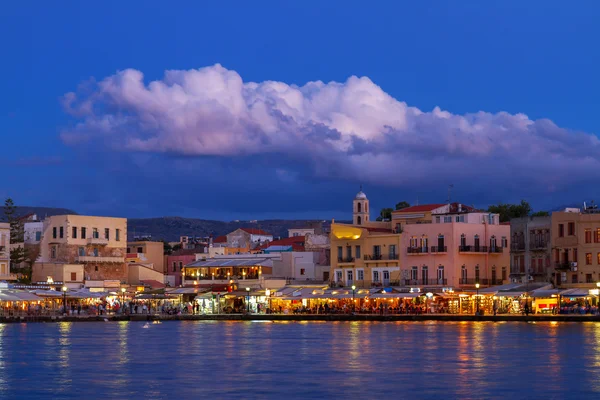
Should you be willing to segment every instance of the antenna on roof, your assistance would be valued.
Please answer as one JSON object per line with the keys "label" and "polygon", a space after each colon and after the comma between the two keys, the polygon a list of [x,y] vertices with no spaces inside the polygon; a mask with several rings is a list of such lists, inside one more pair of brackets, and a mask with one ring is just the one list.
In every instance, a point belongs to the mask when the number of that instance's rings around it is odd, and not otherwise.
{"label": "antenna on roof", "polygon": [[452,188],[455,186],[452,184],[451,183],[448,187],[448,204],[452,203],[451,202],[451,194]]}
{"label": "antenna on roof", "polygon": [[360,185],[360,191],[362,192],[363,191],[363,187],[361,183]]}

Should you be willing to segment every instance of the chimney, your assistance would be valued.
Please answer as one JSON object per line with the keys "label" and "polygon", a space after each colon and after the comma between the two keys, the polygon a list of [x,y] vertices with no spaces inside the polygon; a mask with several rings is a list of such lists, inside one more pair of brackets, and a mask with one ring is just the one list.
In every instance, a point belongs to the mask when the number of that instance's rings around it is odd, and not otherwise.
{"label": "chimney", "polygon": [[458,205],[458,211],[459,213],[462,212],[462,205],[460,202]]}

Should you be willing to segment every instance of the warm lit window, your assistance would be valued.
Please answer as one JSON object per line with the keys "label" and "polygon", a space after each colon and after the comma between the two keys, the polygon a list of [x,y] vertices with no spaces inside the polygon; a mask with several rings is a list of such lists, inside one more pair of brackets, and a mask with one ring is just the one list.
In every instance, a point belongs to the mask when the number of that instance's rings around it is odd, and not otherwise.
{"label": "warm lit window", "polygon": [[597,264],[600,265],[600,252],[598,253],[597,254]]}
{"label": "warm lit window", "polygon": [[592,265],[592,253],[586,253],[586,265]]}
{"label": "warm lit window", "polygon": [[300,270],[300,275],[305,275],[305,270],[306,269],[302,268]]}

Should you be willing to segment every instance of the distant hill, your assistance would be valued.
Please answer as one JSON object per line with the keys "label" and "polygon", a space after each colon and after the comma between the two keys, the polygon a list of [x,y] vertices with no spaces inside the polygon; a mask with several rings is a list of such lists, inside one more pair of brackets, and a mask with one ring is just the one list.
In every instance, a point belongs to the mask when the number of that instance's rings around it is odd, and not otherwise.
{"label": "distant hill", "polygon": [[[16,213],[18,216],[22,216],[27,215],[32,213],[37,214],[38,218],[43,219],[46,217],[57,215],[74,214],[78,214],[74,211],[69,209],[61,208],[42,207],[28,206],[18,206]],[[0,208],[0,220],[5,221],[4,211],[3,204]]]}
{"label": "distant hill", "polygon": [[[311,220],[260,220],[255,222],[243,221],[233,221],[229,222],[179,217],[160,217],[156,218],[128,218],[128,240],[132,240],[134,236],[149,236],[154,240],[178,241],[180,236],[196,236],[201,237],[211,235],[215,236],[225,235],[241,227],[262,229],[276,237],[287,237],[288,229],[306,227]],[[17,215],[21,216],[33,213],[37,214],[39,218],[43,219],[48,216],[71,214],[79,214],[71,209],[59,208],[20,206],[17,210]],[[4,211],[0,206],[0,220],[4,222]],[[326,221],[323,227],[329,227],[331,221]],[[338,221],[343,223],[348,221]]]}
{"label": "distant hill", "polygon": [[[188,218],[178,217],[162,217],[160,218],[128,219],[128,236],[130,240],[135,236],[150,236],[155,240],[178,241],[180,236],[184,235],[191,236],[207,236],[211,235],[216,236],[224,235],[242,227],[262,229],[276,237],[287,237],[287,229],[306,227],[310,221],[306,220],[262,220],[251,223],[247,221],[229,222]],[[323,224],[326,227],[330,225],[329,221]]]}

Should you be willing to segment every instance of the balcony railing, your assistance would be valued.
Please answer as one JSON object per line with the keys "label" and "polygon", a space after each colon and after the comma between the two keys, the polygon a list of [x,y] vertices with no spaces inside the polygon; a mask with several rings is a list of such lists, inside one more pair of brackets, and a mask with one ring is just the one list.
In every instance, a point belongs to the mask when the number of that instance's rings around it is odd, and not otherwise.
{"label": "balcony railing", "polygon": [[511,266],[510,270],[510,274],[513,275],[525,275],[526,272],[524,267],[512,266]]}
{"label": "balcony railing", "polygon": [[372,288],[382,287],[399,286],[401,285],[401,282],[397,280],[393,280],[380,280],[376,281],[368,280],[358,280],[343,282],[345,281],[331,281],[329,284],[330,287],[335,288],[343,288],[341,287],[349,288],[354,285],[357,289]]}
{"label": "balcony railing", "polygon": [[351,263],[355,261],[355,258],[353,257],[338,257],[338,263]]}
{"label": "balcony railing", "polygon": [[511,251],[525,251],[525,244],[523,243],[511,243]]}
{"label": "balcony railing", "polygon": [[571,270],[572,266],[572,263],[570,262],[559,262],[557,263],[555,262],[554,266],[556,270]]}
{"label": "balcony railing", "polygon": [[499,246],[495,246],[497,247],[490,247],[489,249],[489,253],[492,254],[502,254],[503,252],[503,247]]}
{"label": "balcony railing", "polygon": [[468,278],[462,278],[458,281],[460,285],[475,285],[478,283],[481,285],[485,286],[496,285],[500,285],[503,283],[502,279],[497,278],[493,279],[489,279],[485,278],[486,279]]}
{"label": "balcony railing", "polygon": [[488,251],[488,247],[486,246],[474,246],[468,245],[470,246],[459,246],[459,252],[464,253],[487,253]]}
{"label": "balcony railing", "polygon": [[124,261],[124,257],[109,257],[97,256],[99,257],[93,256],[77,256],[75,261],[82,263],[123,263]]}
{"label": "balcony railing", "polygon": [[447,253],[447,246],[431,246],[430,250],[432,254],[433,253]]}
{"label": "balcony railing", "polygon": [[375,254],[373,255],[364,255],[364,260],[367,261],[392,260],[398,260],[400,255],[396,254]]}
{"label": "balcony railing", "polygon": [[401,280],[401,286],[427,286],[446,285],[447,283],[447,279],[438,279],[432,278],[430,279],[407,279]]}
{"label": "balcony railing", "polygon": [[107,245],[108,243],[108,239],[102,238],[97,238],[91,237],[87,239],[87,243],[91,245]]}
{"label": "balcony railing", "polygon": [[546,250],[548,247],[548,242],[540,242],[536,243],[530,242],[530,250]]}
{"label": "balcony railing", "polygon": [[407,249],[407,253],[411,255],[422,254],[428,254],[429,252],[429,248],[425,246],[426,247],[408,247]]}

